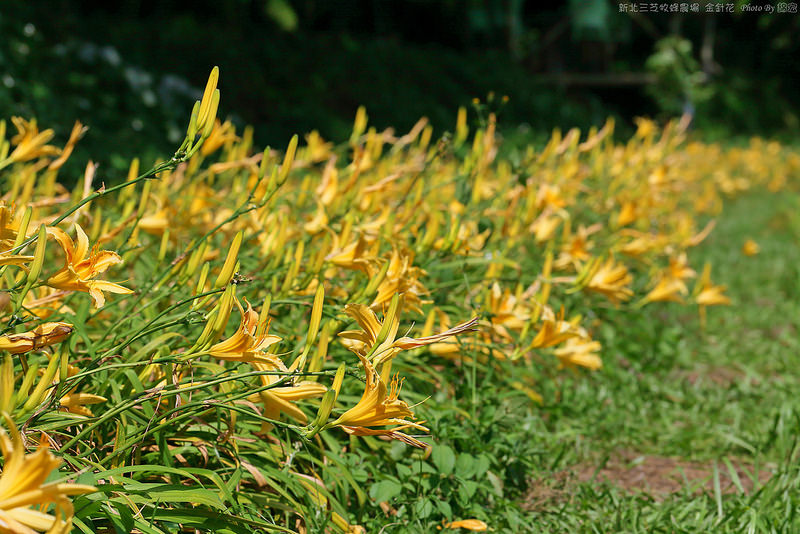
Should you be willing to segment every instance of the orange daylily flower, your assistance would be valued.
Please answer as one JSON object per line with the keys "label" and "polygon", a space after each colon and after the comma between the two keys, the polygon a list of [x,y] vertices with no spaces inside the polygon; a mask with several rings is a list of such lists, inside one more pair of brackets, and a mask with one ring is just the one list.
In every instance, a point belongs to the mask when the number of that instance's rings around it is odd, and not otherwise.
{"label": "orange daylily flower", "polygon": [[89,293],[93,299],[95,307],[102,307],[105,302],[103,291],[107,291],[119,294],[131,294],[133,291],[116,283],[92,279],[112,266],[121,263],[122,259],[113,251],[100,250],[96,247],[89,252],[89,241],[87,235],[80,226],[76,223],[77,246],[73,241],[63,230],[55,227],[47,228],[47,233],[55,238],[65,252],[66,260],[64,267],[48,279],[46,284],[53,288],[74,291],[81,291]]}
{"label": "orange daylily flower", "polygon": [[239,301],[235,301],[241,315],[241,322],[236,332],[228,339],[218,342],[209,349],[209,354],[221,360],[247,362],[262,362],[268,364],[274,363],[275,357],[265,352],[268,347],[280,341],[280,337],[267,334],[267,317],[260,318],[258,313],[254,311],[247,301],[247,310],[244,310]]}
{"label": "orange daylily flower", "polygon": [[628,286],[633,280],[625,265],[621,264],[616,264],[613,258],[609,257],[607,261],[598,267],[591,276],[586,286],[587,290],[603,294],[615,304],[621,301],[627,300],[634,294]]}
{"label": "orange daylily flower", "polygon": [[[388,388],[369,361],[359,354],[359,358],[366,373],[366,383],[365,390],[359,402],[326,427],[338,426],[347,432],[354,435],[381,435],[400,440],[419,448],[427,448],[427,445],[400,431],[410,427],[426,432],[429,430],[421,424],[413,421],[414,415],[407,403],[398,399],[398,395],[401,387],[401,381],[395,376]],[[383,429],[376,429],[371,427],[386,427],[392,426],[395,428]]]}

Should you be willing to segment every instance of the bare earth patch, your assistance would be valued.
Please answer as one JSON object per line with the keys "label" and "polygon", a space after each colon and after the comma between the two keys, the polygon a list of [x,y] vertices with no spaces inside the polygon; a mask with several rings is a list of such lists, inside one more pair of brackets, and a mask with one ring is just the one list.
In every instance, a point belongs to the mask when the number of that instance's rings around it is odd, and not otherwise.
{"label": "bare earth patch", "polygon": [[[523,508],[530,510],[541,510],[560,505],[569,500],[569,496],[578,484],[592,483],[598,485],[608,484],[630,494],[645,493],[657,500],[662,500],[672,494],[688,491],[697,495],[705,493],[714,494],[714,470],[712,462],[696,462],[677,458],[638,454],[631,451],[622,451],[613,456],[605,465],[579,464],[570,469],[559,472],[548,478],[535,481],[525,498]],[[741,493],[750,494],[770,478],[771,473],[762,468],[758,471],[756,480],[754,468],[736,460],[731,460],[734,475],[723,461],[717,462],[720,490],[724,494]]]}
{"label": "bare earth patch", "polygon": [[752,377],[748,377],[743,370],[730,366],[716,366],[700,364],[694,369],[689,371],[683,371],[677,372],[675,378],[688,381],[690,384],[695,385],[699,383],[726,388],[730,387],[737,383],[748,381],[750,385],[754,386],[758,385],[758,380]]}

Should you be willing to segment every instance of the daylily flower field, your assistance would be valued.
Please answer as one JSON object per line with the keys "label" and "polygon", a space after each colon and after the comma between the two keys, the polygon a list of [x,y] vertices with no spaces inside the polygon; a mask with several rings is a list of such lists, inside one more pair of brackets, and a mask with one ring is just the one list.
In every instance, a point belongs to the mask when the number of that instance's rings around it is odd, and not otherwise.
{"label": "daylily flower field", "polygon": [[[589,131],[554,131],[544,146],[505,147],[489,102],[458,110],[452,133],[434,132],[422,118],[409,133],[371,128],[365,109],[358,110],[350,139],[336,145],[313,132],[278,149],[253,147],[253,132],[218,119],[217,69],[190,117],[186,138],[172,157],[149,168],[134,159],[127,180],[110,184],[92,161],[72,190],[61,185],[60,170],[87,129],[77,122],[64,146],[53,142],[54,133],[32,119],[0,120],[0,395],[2,462],[0,477],[0,533],[73,532],[379,532],[437,532],[437,528],[518,532],[522,527],[492,512],[500,501],[512,503],[532,484],[531,473],[511,476],[506,467],[529,453],[495,450],[490,439],[440,442],[448,425],[467,427],[487,418],[511,418],[486,411],[514,393],[524,399],[513,406],[545,416],[552,405],[569,405],[569,387],[593,376],[610,359],[600,334],[626,340],[644,315],[679,306],[687,336],[710,330],[709,317],[732,300],[714,275],[718,265],[695,260],[695,250],[710,237],[728,199],[756,190],[785,191],[800,172],[800,154],[777,143],[756,139],[738,148],[694,140],[687,117],[662,124],[641,118],[631,139],[619,141],[612,121]],[[741,258],[760,254],[758,242],[742,238]]]}

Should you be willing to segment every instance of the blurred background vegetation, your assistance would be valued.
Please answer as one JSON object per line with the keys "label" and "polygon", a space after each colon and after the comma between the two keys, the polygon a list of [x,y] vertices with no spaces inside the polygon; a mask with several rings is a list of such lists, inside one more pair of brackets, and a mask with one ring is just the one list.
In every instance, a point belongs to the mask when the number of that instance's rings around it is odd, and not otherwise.
{"label": "blurred background vegetation", "polygon": [[109,2],[68,0],[0,1],[0,116],[35,117],[64,141],[75,118],[91,127],[72,164],[82,166],[89,157],[104,164],[109,177],[123,173],[133,155],[148,161],[170,154],[181,139],[193,100],[199,96],[211,66],[221,66],[221,117],[229,117],[238,127],[253,124],[257,146],[284,146],[291,135],[318,130],[326,139],[347,140],[357,106],[366,105],[372,125],[405,131],[421,117],[427,116],[440,134],[453,127],[458,106],[470,106],[476,96],[487,107],[499,110],[503,135],[535,143],[554,127],[589,127],[615,115],[620,136],[630,133],[634,116],[664,117],[690,111],[695,125],[707,139],[757,135],[788,137],[800,126],[799,15],[742,13],[739,1],[733,14],[701,12],[623,13],[619,3],[606,0],[572,0],[543,4],[529,0],[205,0],[184,1],[128,0]]}

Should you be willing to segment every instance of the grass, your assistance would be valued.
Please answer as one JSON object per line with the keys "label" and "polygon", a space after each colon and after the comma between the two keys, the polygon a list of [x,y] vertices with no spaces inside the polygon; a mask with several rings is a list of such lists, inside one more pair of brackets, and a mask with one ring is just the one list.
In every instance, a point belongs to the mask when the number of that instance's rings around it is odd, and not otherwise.
{"label": "grass", "polygon": [[[796,297],[800,252],[790,221],[799,199],[756,192],[729,202],[709,240],[694,251],[693,264],[712,261],[718,281],[727,285],[734,305],[710,309],[707,329],[701,330],[697,316],[685,307],[663,304],[617,315],[610,309],[598,337],[604,344],[604,369],[592,374],[584,373],[537,385],[545,404],[536,408],[519,393],[501,394],[499,406],[479,407],[483,417],[464,427],[455,407],[428,401],[424,416],[442,413],[432,426],[438,443],[462,451],[466,439],[478,451],[494,456],[492,464],[504,480],[518,483],[502,489],[503,495],[518,495],[517,501],[497,496],[486,521],[500,532],[795,532],[800,526],[800,473],[797,442],[800,414],[797,326],[800,316]],[[746,258],[739,249],[747,236],[758,241],[761,254]],[[414,499],[437,498],[442,486],[422,490]],[[396,530],[386,527],[383,532],[406,532],[407,526]],[[472,503],[477,512],[486,502]]]}

